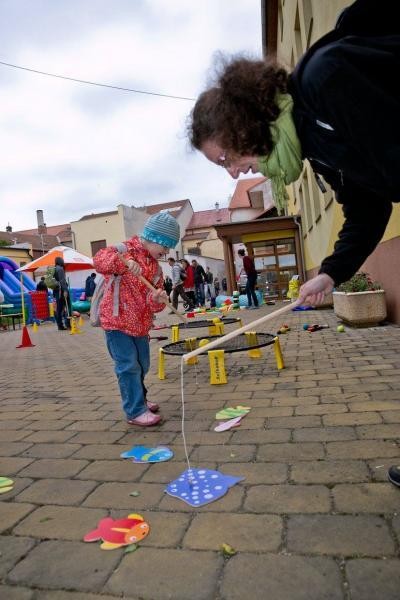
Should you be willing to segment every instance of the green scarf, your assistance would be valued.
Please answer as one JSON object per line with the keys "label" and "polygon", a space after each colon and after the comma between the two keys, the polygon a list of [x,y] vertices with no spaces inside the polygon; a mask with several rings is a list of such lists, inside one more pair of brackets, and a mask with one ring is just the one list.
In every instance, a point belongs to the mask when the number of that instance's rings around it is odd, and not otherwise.
{"label": "green scarf", "polygon": [[273,144],[273,149],[268,156],[260,157],[258,165],[260,171],[264,176],[269,177],[271,181],[273,197],[278,213],[281,215],[287,205],[288,195],[285,186],[297,180],[302,172],[303,166],[301,155],[301,147],[292,117],[293,100],[289,94],[279,94],[277,97],[277,104],[280,109],[280,113],[277,119],[270,124],[270,128]]}

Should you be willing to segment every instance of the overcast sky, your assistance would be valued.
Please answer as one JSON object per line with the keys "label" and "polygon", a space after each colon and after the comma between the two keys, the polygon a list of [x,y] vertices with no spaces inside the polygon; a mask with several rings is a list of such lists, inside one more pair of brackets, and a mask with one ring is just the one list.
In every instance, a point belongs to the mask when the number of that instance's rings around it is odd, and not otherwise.
{"label": "overcast sky", "polygon": [[[235,183],[225,172],[189,149],[185,133],[185,120],[193,105],[191,101],[165,98],[81,84],[36,74],[0,65],[1,108],[0,113],[1,160],[0,167],[0,231],[10,223],[14,230],[36,227],[36,209],[43,209],[46,224],[51,225],[77,220],[86,213],[114,210],[119,203],[138,206],[189,198],[195,210],[212,209],[217,201],[225,208]],[[214,54],[220,50],[229,54],[243,51],[255,57],[261,56],[261,27],[260,0],[0,0],[0,61],[69,77],[151,92],[195,98],[206,85]]]}

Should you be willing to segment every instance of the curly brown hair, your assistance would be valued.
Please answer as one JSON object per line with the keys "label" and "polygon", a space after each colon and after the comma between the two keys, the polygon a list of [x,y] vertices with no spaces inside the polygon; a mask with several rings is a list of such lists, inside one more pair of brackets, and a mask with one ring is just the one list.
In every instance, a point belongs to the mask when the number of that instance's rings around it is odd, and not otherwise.
{"label": "curly brown hair", "polygon": [[273,61],[253,60],[241,57],[225,63],[216,83],[200,95],[191,113],[188,125],[188,137],[193,148],[200,149],[205,141],[210,140],[216,141],[224,150],[242,156],[265,155],[271,151],[272,143],[269,125],[279,114],[276,98],[277,93],[287,93],[288,72]]}

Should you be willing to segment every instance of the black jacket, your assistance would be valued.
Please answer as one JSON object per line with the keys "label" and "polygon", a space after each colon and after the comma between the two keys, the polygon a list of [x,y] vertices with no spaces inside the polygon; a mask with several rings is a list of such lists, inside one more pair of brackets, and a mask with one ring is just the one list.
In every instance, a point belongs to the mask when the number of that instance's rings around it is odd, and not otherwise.
{"label": "black jacket", "polygon": [[290,77],[289,90],[294,100],[293,114],[304,157],[309,160],[315,172],[321,174],[336,192],[336,198],[343,206],[345,220],[333,253],[322,262],[320,271],[329,274],[337,285],[352,276],[374,249],[382,237],[391,214],[393,202],[400,202],[400,99],[398,77],[400,70],[400,2],[396,0],[382,0],[378,6],[375,0],[359,0],[341,14],[336,29],[322,38],[307,51]]}

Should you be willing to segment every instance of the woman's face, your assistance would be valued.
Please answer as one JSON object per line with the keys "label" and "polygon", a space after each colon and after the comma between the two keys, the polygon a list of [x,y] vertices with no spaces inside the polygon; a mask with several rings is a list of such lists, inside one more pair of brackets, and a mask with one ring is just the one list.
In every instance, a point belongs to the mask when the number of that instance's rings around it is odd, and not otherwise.
{"label": "woman's face", "polygon": [[221,167],[225,168],[232,178],[237,179],[241,173],[246,174],[250,171],[254,174],[259,172],[258,165],[258,156],[240,156],[227,152],[216,142],[212,140],[206,140],[202,145],[200,150],[208,160]]}

